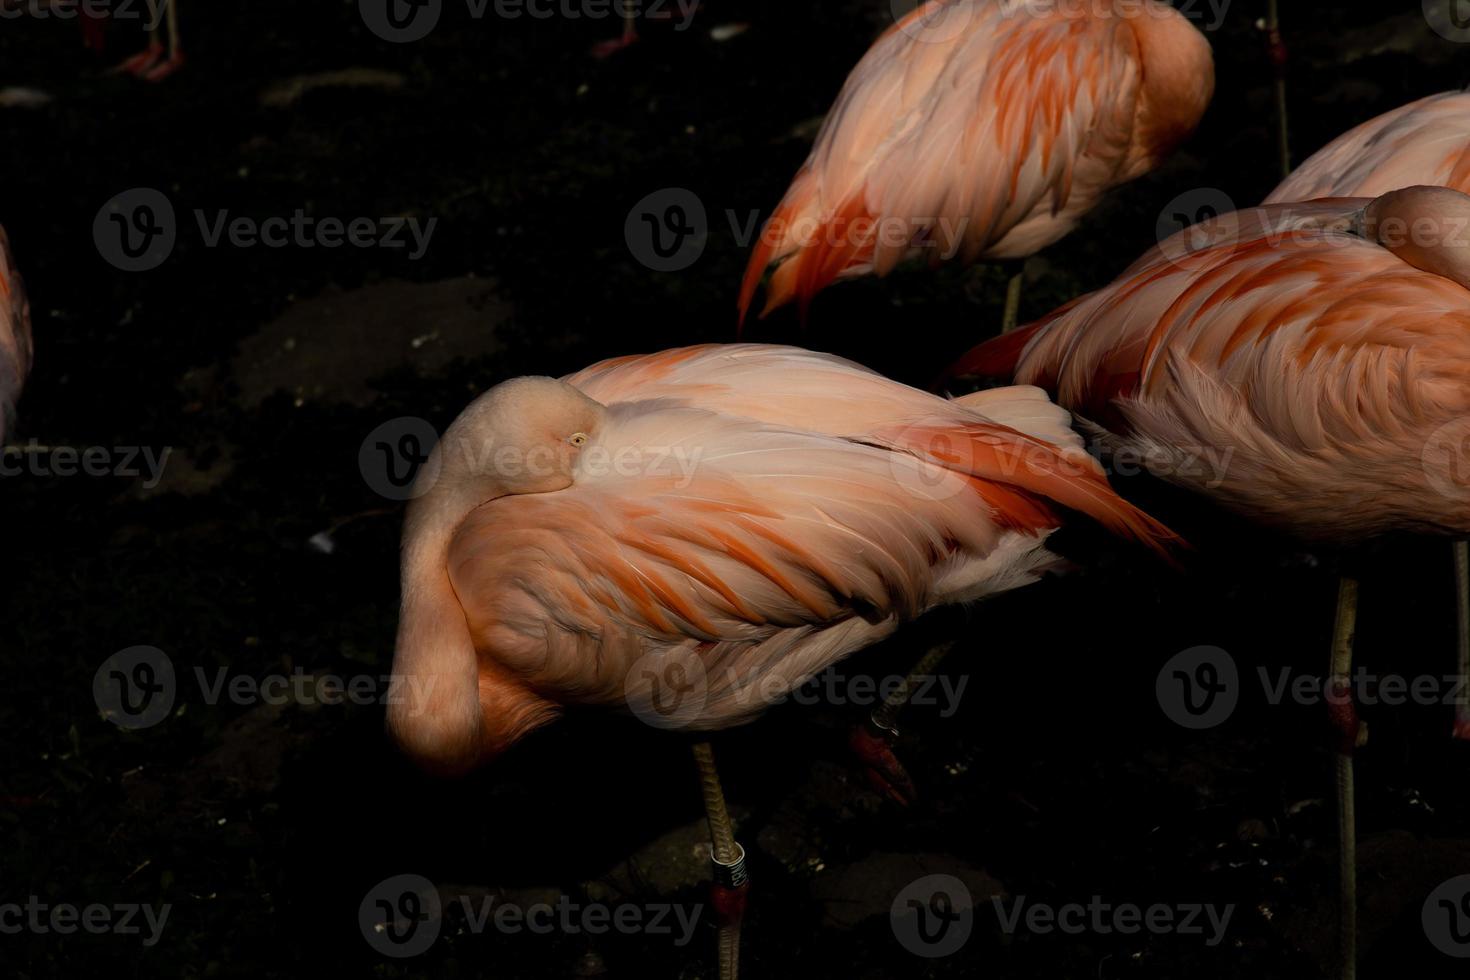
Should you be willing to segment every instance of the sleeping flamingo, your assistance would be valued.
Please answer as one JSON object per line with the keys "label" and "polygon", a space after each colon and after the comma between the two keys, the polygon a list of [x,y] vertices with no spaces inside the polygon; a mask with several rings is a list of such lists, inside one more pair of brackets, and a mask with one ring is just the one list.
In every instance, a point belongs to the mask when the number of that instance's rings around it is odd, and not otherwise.
{"label": "sleeping flamingo", "polygon": [[[770,691],[784,692],[934,606],[977,599],[1032,582],[1056,561],[1045,542],[1066,507],[1161,551],[1175,539],[1170,532],[1117,496],[1069,426],[1070,417],[1034,388],[997,389],[950,401],[901,385],[837,357],[787,347],[735,345],[694,347],[606,361],[559,380],[525,377],[500,384],[475,400],[448,429],[419,478],[404,527],[403,602],[393,671],[411,694],[388,710],[389,728],[408,755],[432,771],[454,775],[489,761],[569,707],[623,707],[652,719],[678,674],[697,692],[681,704],[676,727],[702,732],[747,723],[767,707]],[[738,860],[707,744],[698,748],[718,867]]]}
{"label": "sleeping flamingo", "polygon": [[16,405],[31,362],[31,338],[29,304],[4,230],[0,228],[0,443],[13,428]]}
{"label": "sleeping flamingo", "polygon": [[[760,235],[745,272],[738,303],[742,322],[763,276],[773,265],[763,315],[795,298],[804,312],[814,295],[836,280],[870,274],[885,275],[904,258],[926,254],[935,260],[957,256],[965,262],[1025,258],[1063,237],[1108,189],[1149,172],[1195,128],[1213,93],[1213,61],[1207,40],[1185,17],[1160,0],[1038,5],[1014,0],[930,0],[889,29],[854,67],[819,133],[813,150]],[[1012,277],[1006,316],[1011,322],[1021,280]]]}
{"label": "sleeping flamingo", "polygon": [[[1365,198],[1271,205],[1227,214],[1182,231],[1145,254],[1111,284],[1029,327],[979,346],[953,367],[952,373],[997,375],[1040,386],[1096,428],[1106,447],[1138,454],[1158,476],[1191,488],[1246,516],[1312,540],[1354,542],[1390,531],[1470,534],[1470,472],[1465,455],[1470,426],[1470,197],[1449,188],[1417,186]],[[1346,578],[1340,590],[1331,682],[1337,697],[1339,807],[1343,892],[1343,970],[1350,977],[1356,960],[1352,754],[1366,736],[1350,700],[1350,668],[1357,585]],[[1207,473],[1187,463],[1202,448],[1229,454],[1227,466]]]}

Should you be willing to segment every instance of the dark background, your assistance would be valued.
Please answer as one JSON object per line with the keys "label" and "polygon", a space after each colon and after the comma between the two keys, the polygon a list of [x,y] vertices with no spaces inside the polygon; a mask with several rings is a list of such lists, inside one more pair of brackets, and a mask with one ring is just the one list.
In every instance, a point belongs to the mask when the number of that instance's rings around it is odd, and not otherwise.
{"label": "dark background", "polygon": [[[45,90],[47,106],[0,110],[0,212],[32,294],[37,357],[13,443],[174,448],[163,482],[150,492],[136,479],[21,475],[0,479],[6,582],[0,604],[0,901],[171,903],[173,912],[157,947],[123,936],[0,935],[0,965],[15,976],[298,976],[321,970],[388,977],[710,977],[712,931],[682,949],[654,935],[471,935],[453,913],[431,952],[406,962],[380,958],[360,936],[356,907],[371,885],[394,873],[424,874],[448,894],[597,897],[612,887],[630,901],[702,901],[698,796],[685,741],[619,717],[575,716],[534,736],[489,771],[455,784],[429,782],[393,756],[378,707],[210,706],[186,683],[173,717],[129,734],[98,717],[90,680],[109,654],[142,643],[166,650],[179,672],[386,674],[396,621],[398,510],[363,481],[357,452],[374,426],[403,415],[445,425],[480,390],[518,373],[561,374],[608,355],[734,338],[734,299],[746,252],[726,221],[775,204],[849,67],[892,18],[888,2],[705,2],[686,31],[651,21],[640,44],[600,62],[587,49],[620,30],[615,19],[471,20],[455,1],[429,39],[400,46],[373,37],[350,2],[181,2],[188,67],[158,86],[103,71],[143,43],[135,26],[115,25],[102,58],[84,51],[71,23],[0,20],[0,83]],[[1200,549],[1182,576],[1082,529],[1057,539],[1088,570],[924,622],[852,660],[843,673],[900,674],[937,639],[961,639],[944,670],[971,678],[955,717],[911,708],[899,749],[922,793],[909,810],[883,802],[863,783],[844,746],[856,705],[786,706],[715,741],[755,877],[744,947],[748,977],[1306,978],[1330,975],[1336,895],[1331,736],[1321,707],[1268,705],[1254,681],[1228,724],[1199,734],[1176,727],[1158,708],[1153,681],[1166,659],[1198,643],[1223,646],[1252,679],[1258,666],[1317,675],[1326,667],[1338,562],[1363,576],[1359,662],[1377,673],[1444,675],[1454,668],[1450,549],[1444,542],[1392,542],[1346,557],[1265,536],[1171,490],[1134,478],[1121,488],[1194,539]],[[1435,884],[1470,870],[1470,750],[1450,742],[1448,708],[1375,707],[1359,768],[1364,977],[1446,977],[1464,970],[1424,941],[1419,908]],[[1177,195],[1208,187],[1253,204],[1280,178],[1260,1],[1236,0],[1213,33],[1218,94],[1197,135],[1159,172],[1113,194],[1074,234],[1034,261],[1022,319],[1106,282],[1154,240],[1161,211]],[[1297,160],[1358,121],[1466,80],[1467,52],[1428,31],[1417,7],[1286,4],[1292,141]],[[914,269],[825,291],[805,327],[787,310],[746,335],[836,351],[917,385],[998,325],[1005,272]],[[1003,935],[983,895],[969,944],[948,959],[919,960],[894,941],[886,911],[898,887],[934,871],[1039,901],[1235,903],[1228,941],[1211,949],[1192,936]],[[204,247],[192,210],[249,216],[438,217],[428,254],[411,262],[401,250]],[[178,247],[158,270],[128,275],[104,263],[92,241],[93,216],[113,195],[138,185],[161,189],[181,215]],[[631,206],[670,186],[692,189],[711,216],[707,248],[687,270],[656,274],[637,262],[623,235]],[[383,71],[277,104],[263,96],[298,76],[344,69]],[[749,30],[720,43],[710,29],[734,22]],[[333,527],[331,555],[307,543]]]}

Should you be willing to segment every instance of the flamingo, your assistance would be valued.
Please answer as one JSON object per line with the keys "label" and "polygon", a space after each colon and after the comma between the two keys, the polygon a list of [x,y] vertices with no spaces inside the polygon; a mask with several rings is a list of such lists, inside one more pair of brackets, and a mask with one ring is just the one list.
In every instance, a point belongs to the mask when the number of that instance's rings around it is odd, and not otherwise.
{"label": "flamingo", "polygon": [[1330,197],[1374,197],[1406,186],[1439,185],[1470,193],[1470,92],[1453,91],[1431,95],[1372,118],[1331,141],[1307,160],[1270,193],[1264,203],[1284,203]]}
{"label": "flamingo", "polygon": [[[403,600],[393,669],[408,695],[388,710],[388,727],[406,754],[430,771],[454,776],[489,761],[569,707],[624,707],[647,720],[657,718],[669,684],[682,675],[676,727],[702,732],[746,723],[767,707],[770,691],[785,692],[934,606],[977,599],[1030,583],[1057,561],[1045,544],[1066,507],[1162,552],[1178,539],[1117,495],[1070,427],[1070,417],[1035,388],[999,388],[950,401],[907,387],[834,356],[778,345],[709,345],[608,360],[561,379],[520,377],[481,394],[449,427],[418,478],[405,525],[402,559]],[[715,846],[718,908],[733,909],[726,926],[737,930],[744,875],[707,743],[695,747]],[[722,977],[734,973],[734,942],[722,941]]]}
{"label": "flamingo", "polygon": [[[1275,204],[1227,214],[1184,230],[1143,255],[1113,283],[1014,333],[981,345],[963,358],[950,373],[999,375],[1042,387],[1095,428],[1106,447],[1136,453],[1156,473],[1265,524],[1320,542],[1351,542],[1398,530],[1464,536],[1470,532],[1470,489],[1463,458],[1470,420],[1470,196],[1446,187],[1413,186],[1372,197]],[[1340,587],[1331,672],[1337,726],[1343,976],[1354,976],[1356,899],[1352,756],[1367,737],[1351,701],[1350,675],[1357,583],[1345,577]],[[1188,458],[1203,447],[1230,453],[1228,465],[1207,475]],[[1459,736],[1470,735],[1463,709],[1456,719]]]}
{"label": "flamingo", "polygon": [[[1063,237],[1109,188],[1146,174],[1194,130],[1214,91],[1210,44],[1187,19],[1161,0],[1038,7],[1023,0],[930,0],[888,29],[852,70],[818,136],[813,150],[764,228],[748,262],[738,301],[742,323],[764,274],[773,266],[762,316],[795,299],[804,313],[814,295],[836,280],[889,272],[901,259],[926,254],[935,260],[957,256],[964,261],[1023,259]],[[1022,279],[1016,274],[1007,293],[1007,326],[1013,324]]]}
{"label": "flamingo", "polygon": [[0,443],[13,427],[16,405],[31,362],[31,332],[28,300],[4,230],[0,227]]}

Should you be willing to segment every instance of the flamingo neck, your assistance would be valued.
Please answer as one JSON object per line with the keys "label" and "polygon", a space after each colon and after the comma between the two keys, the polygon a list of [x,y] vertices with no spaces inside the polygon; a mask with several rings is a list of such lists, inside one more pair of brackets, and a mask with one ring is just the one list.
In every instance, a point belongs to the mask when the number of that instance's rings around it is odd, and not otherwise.
{"label": "flamingo neck", "polygon": [[464,480],[447,468],[432,491],[412,504],[406,524],[402,562],[403,595],[393,672],[398,696],[388,710],[388,727],[405,751],[424,768],[443,775],[459,775],[489,761],[525,735],[557,717],[557,705],[540,696],[496,662],[491,652],[481,657],[459,595],[455,591],[449,569],[451,546],[460,527],[474,509],[506,494],[482,481]]}

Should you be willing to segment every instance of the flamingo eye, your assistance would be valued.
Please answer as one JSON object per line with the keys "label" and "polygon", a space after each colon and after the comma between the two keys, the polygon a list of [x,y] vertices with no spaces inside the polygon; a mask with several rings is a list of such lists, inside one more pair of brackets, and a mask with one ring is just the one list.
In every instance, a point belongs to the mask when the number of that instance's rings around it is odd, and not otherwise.
{"label": "flamingo eye", "polygon": [[575,447],[582,447],[587,443],[589,436],[585,433],[579,432],[574,434],[567,438],[568,443]]}

